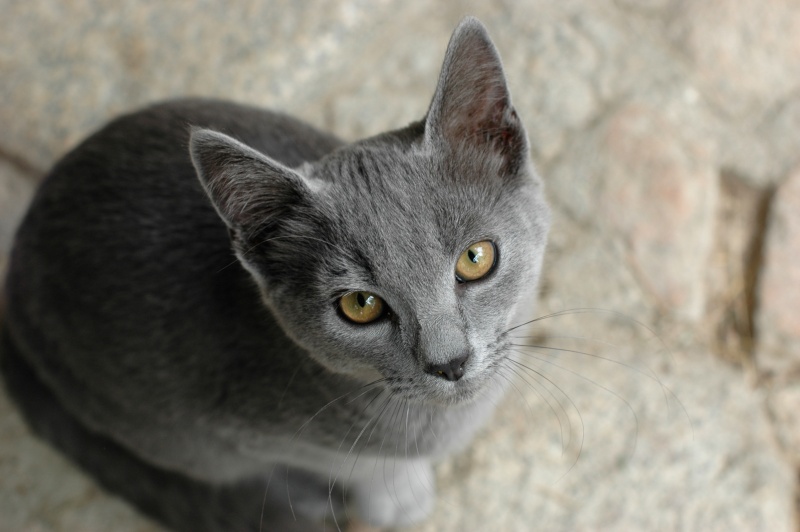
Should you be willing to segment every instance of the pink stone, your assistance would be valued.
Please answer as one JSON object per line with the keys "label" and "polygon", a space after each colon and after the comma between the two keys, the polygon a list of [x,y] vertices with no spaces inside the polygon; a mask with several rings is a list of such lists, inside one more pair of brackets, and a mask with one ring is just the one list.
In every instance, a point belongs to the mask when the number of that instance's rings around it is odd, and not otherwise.
{"label": "pink stone", "polygon": [[641,104],[629,104],[618,111],[608,122],[602,133],[601,145],[604,159],[602,185],[597,204],[598,220],[620,236],[628,251],[630,268],[645,291],[655,298],[658,305],[668,312],[698,318],[703,311],[704,294],[703,273],[710,250],[713,232],[713,217],[717,195],[717,173],[714,166],[712,151],[706,142],[656,108]]}
{"label": "pink stone", "polygon": [[777,387],[770,391],[767,405],[774,420],[775,431],[779,445],[786,454],[796,465],[800,465],[800,384],[796,383]]}
{"label": "pink stone", "polygon": [[757,322],[759,343],[758,355],[759,361],[765,369],[780,371],[790,368],[800,370],[800,165],[791,174],[789,178],[776,192],[769,221],[763,259],[763,269],[759,284],[757,307],[759,314]]}
{"label": "pink stone", "polygon": [[706,97],[728,116],[739,117],[751,112],[762,111],[800,86],[800,3],[787,0],[684,0],[671,27],[673,43],[685,53],[692,68],[691,74]]}

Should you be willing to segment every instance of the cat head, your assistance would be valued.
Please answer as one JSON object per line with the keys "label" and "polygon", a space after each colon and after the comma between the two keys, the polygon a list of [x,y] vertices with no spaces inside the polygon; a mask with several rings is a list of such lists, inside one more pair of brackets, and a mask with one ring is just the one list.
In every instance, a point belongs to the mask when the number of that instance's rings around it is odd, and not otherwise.
{"label": "cat head", "polygon": [[364,380],[383,379],[390,390],[406,398],[448,404],[470,400],[497,377],[498,368],[509,354],[508,330],[532,304],[549,226],[549,212],[542,195],[542,186],[530,163],[526,133],[512,105],[499,56],[482,24],[470,17],[459,24],[450,41],[433,100],[423,121],[343,147],[319,160],[293,169],[223,134],[208,130],[193,130],[190,143],[192,159],[203,187],[229,230],[236,255],[260,287],[264,301],[290,337],[330,371]]}

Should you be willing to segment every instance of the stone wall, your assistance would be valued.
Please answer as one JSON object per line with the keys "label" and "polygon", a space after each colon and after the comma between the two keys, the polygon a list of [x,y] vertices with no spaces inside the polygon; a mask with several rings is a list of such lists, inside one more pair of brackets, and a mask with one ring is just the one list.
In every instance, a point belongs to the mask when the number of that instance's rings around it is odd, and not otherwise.
{"label": "stone wall", "polygon": [[[0,0],[0,269],[5,262],[13,231],[39,179],[59,156],[114,115],[152,101],[184,95],[218,96],[280,109],[351,140],[419,119],[429,103],[449,34],[464,14],[477,15],[487,26],[503,57],[516,107],[528,127],[535,161],[546,181],[556,216],[538,313],[554,313],[519,338],[530,361],[513,376],[517,386],[473,447],[440,467],[441,508],[421,530],[728,529],[795,530],[800,440],[800,29],[800,0],[673,0],[462,1],[436,4],[414,0],[185,2]],[[5,398],[0,409],[0,530],[156,530],[30,436]]]}

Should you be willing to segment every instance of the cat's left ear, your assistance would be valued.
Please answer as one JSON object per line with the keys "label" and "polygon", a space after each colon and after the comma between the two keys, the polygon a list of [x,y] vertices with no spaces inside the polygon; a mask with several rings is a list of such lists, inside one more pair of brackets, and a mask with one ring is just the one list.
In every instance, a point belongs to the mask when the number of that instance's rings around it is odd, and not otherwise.
{"label": "cat's left ear", "polygon": [[444,142],[454,149],[488,150],[502,158],[501,171],[507,175],[516,174],[525,165],[528,155],[528,143],[524,128],[511,103],[510,95],[499,55],[484,26],[475,18],[467,17],[457,27],[450,40],[440,75],[436,91],[425,121],[425,140],[430,143]]}
{"label": "cat's left ear", "polygon": [[207,129],[193,128],[189,141],[191,158],[201,183],[216,210],[226,225],[236,233],[247,232],[254,228],[263,229],[278,225],[292,207],[306,200],[310,194],[308,183],[300,174],[227,135]]}

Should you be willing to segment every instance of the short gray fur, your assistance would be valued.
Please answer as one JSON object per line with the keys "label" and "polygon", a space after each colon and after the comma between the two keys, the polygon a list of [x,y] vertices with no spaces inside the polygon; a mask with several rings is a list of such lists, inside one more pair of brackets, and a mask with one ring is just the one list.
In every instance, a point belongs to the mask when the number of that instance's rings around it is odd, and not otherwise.
{"label": "short gray fur", "polygon": [[[541,183],[530,164],[526,133],[511,104],[499,56],[481,23],[468,17],[453,33],[432,103],[423,121],[349,145],[284,115],[220,101],[182,100],[157,105],[114,120],[64,157],[43,182],[17,234],[5,288],[7,312],[2,335],[3,369],[9,388],[31,424],[106,485],[177,530],[309,530],[354,518],[379,526],[404,525],[424,519],[436,503],[431,464],[465,445],[492,412],[507,382],[498,371],[511,355],[508,330],[530,318],[550,221]],[[495,270],[479,282],[459,283],[453,274],[457,258],[471,243],[489,239],[500,253]],[[358,325],[345,320],[337,308],[338,297],[350,290],[366,290],[382,296],[391,311],[375,323]],[[463,378],[452,382],[427,373],[424,368],[467,355]]]}

